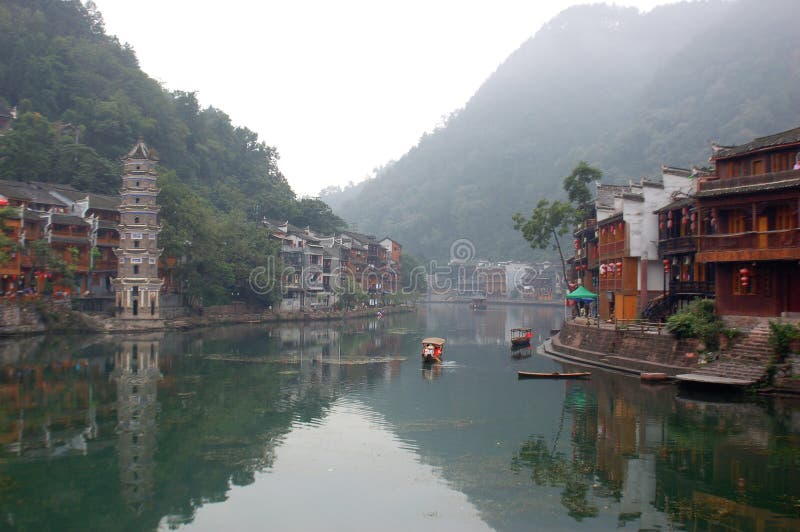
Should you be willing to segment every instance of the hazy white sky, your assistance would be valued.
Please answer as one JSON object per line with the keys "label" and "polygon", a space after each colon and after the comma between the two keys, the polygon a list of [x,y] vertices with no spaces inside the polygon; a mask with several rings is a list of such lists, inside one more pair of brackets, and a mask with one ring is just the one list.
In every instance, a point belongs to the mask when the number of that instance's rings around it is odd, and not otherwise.
{"label": "hazy white sky", "polygon": [[[281,153],[280,168],[298,195],[316,195],[323,187],[358,182],[384,163],[400,157],[444,116],[461,107],[504,60],[545,23],[571,4],[589,3],[570,0],[229,0],[222,2],[186,0],[94,0],[105,19],[107,32],[134,46],[143,70],[171,90],[197,91],[201,105],[218,107],[230,116],[234,125],[248,127]],[[614,2],[647,10],[671,0],[629,0]]]}

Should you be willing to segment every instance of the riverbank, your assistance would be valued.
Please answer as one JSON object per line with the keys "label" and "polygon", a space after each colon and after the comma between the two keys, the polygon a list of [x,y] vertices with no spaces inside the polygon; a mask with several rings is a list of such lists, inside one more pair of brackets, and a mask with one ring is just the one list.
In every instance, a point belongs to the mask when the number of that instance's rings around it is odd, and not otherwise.
{"label": "riverbank", "polygon": [[67,302],[39,301],[29,303],[0,306],[0,337],[8,337],[55,333],[71,334],[140,332],[170,330],[184,330],[223,324],[258,323],[269,323],[342,320],[377,316],[379,311],[382,315],[414,311],[415,307],[408,305],[368,308],[345,311],[344,310],[291,312],[275,312],[239,304],[204,308],[197,311],[195,315],[171,319],[147,320],[124,320],[101,314],[87,313],[72,310]]}
{"label": "riverbank", "polygon": [[663,373],[672,378],[705,388],[723,385],[755,389],[762,393],[800,395],[800,363],[797,356],[789,356],[784,364],[776,366],[772,361],[771,351],[767,346],[768,319],[752,323],[735,344],[718,353],[700,353],[699,341],[693,340],[678,340],[662,329],[650,330],[622,330],[613,325],[577,319],[566,322],[560,331],[541,345],[538,352],[557,358],[582,364],[639,376],[643,373]]}

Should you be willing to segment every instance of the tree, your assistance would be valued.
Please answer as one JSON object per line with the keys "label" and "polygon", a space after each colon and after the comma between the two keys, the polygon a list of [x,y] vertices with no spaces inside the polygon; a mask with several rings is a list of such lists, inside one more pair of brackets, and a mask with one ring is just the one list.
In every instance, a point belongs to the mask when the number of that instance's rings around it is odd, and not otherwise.
{"label": "tree", "polygon": [[573,204],[578,212],[575,213],[577,221],[587,218],[592,195],[587,185],[592,182],[599,182],[602,177],[602,172],[598,169],[591,166],[584,161],[580,161],[577,166],[573,169],[572,173],[564,178],[563,187],[567,193],[569,201]]}
{"label": "tree", "polygon": [[557,201],[551,202],[542,198],[532,212],[531,216],[528,220],[521,213],[515,213],[512,217],[515,229],[522,232],[524,238],[529,242],[532,249],[546,249],[549,245],[558,250],[562,265],[563,276],[565,284],[567,279],[566,264],[560,242],[560,238],[586,217],[591,196],[587,184],[592,181],[598,181],[602,176],[602,172],[581,160],[569,175],[564,178],[563,187],[567,194],[569,202]]}
{"label": "tree", "polygon": [[16,251],[16,243],[5,234],[5,220],[12,216],[13,212],[13,209],[9,207],[2,207],[0,210],[0,267],[11,259],[11,254]]}

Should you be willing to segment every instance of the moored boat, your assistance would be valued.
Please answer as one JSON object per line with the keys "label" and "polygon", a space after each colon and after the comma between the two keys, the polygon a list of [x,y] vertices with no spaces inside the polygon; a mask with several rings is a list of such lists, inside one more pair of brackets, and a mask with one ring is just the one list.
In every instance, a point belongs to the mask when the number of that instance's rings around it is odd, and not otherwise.
{"label": "moored boat", "polygon": [[485,310],[487,309],[487,305],[486,300],[485,298],[474,298],[472,301],[472,306],[473,310]]}
{"label": "moored boat", "polygon": [[441,362],[445,341],[443,338],[435,337],[430,337],[422,340],[422,360],[425,362]]}
{"label": "moored boat", "polygon": [[518,379],[559,379],[582,378],[587,378],[592,374],[588,372],[552,372],[548,373],[540,372],[536,372],[518,371]]}
{"label": "moored boat", "polygon": [[512,328],[511,331],[511,342],[512,346],[523,346],[530,345],[531,340],[532,336],[532,328]]}
{"label": "moored boat", "polygon": [[640,379],[642,382],[655,383],[664,382],[670,380],[669,375],[665,373],[651,372],[644,372],[640,374]]}

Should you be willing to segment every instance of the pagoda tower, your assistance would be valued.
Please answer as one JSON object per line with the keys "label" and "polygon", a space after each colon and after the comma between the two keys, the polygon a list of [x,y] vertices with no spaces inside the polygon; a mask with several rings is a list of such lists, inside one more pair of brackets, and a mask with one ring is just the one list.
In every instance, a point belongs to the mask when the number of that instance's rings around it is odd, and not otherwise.
{"label": "pagoda tower", "polygon": [[158,192],[156,167],[158,160],[139,136],[137,143],[123,159],[123,167],[119,225],[120,245],[115,251],[119,260],[118,275],[112,282],[115,292],[117,317],[124,319],[147,320],[160,320],[159,293],[164,281],[158,277],[158,261],[162,251],[157,246],[159,232],[158,213],[160,208],[156,202]]}

